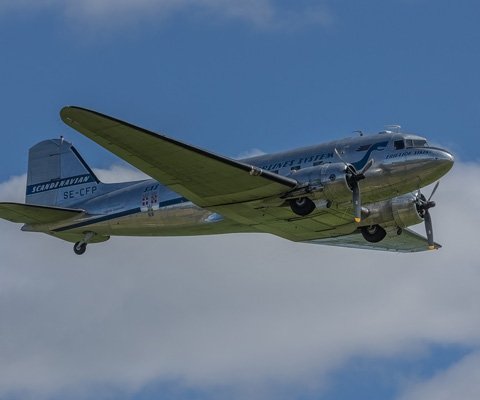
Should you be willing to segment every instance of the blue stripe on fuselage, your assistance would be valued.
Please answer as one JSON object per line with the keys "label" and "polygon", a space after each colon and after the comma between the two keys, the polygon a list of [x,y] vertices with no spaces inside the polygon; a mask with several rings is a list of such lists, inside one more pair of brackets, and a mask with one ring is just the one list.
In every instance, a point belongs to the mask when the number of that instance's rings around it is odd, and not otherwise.
{"label": "blue stripe on fuselage", "polygon": [[[137,207],[132,209],[127,210],[116,213],[105,215],[92,219],[74,224],[59,228],[53,230],[53,232],[61,232],[90,225],[122,217],[135,214],[141,212],[141,207]],[[189,200],[183,197],[173,199],[164,201],[159,203],[159,209],[161,208],[179,204],[189,202]]]}
{"label": "blue stripe on fuselage", "polygon": [[380,151],[385,149],[389,142],[387,141],[383,141],[385,142],[379,142],[375,144],[373,144],[367,152],[362,159],[352,164],[357,171],[358,171],[365,167],[365,166],[369,160],[372,152],[376,150]]}

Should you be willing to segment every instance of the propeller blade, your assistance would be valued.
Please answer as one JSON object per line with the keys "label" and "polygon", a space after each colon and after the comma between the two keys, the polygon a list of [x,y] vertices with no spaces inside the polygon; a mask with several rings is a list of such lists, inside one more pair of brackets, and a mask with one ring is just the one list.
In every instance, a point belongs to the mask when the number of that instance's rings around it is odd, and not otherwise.
{"label": "propeller blade", "polygon": [[438,181],[434,187],[434,188],[430,196],[427,201],[427,202],[431,202],[430,201],[438,188],[440,183],[440,181]]}
{"label": "propeller blade", "polygon": [[360,173],[360,175],[364,175],[373,165],[374,164],[374,160],[372,157],[367,163],[363,169]]}
{"label": "propeller blade", "polygon": [[354,167],[346,162],[342,157],[337,149],[335,147],[334,152],[338,158],[340,160],[344,163],[346,167],[347,179],[350,186],[352,190],[352,198],[354,210],[354,221],[357,223],[361,223],[362,213],[361,195],[358,181],[365,179],[365,173],[373,166],[374,162],[373,158],[368,161],[362,170],[357,172]]}
{"label": "propeller blade", "polygon": [[361,202],[361,196],[358,183],[355,180],[352,189],[353,195],[354,215],[354,220],[357,224],[361,222],[361,213],[362,209]]}
{"label": "propeller blade", "polygon": [[433,235],[433,230],[432,221],[430,213],[428,209],[426,209],[425,212],[424,219],[426,232],[427,236],[428,246],[430,250],[431,250],[435,249],[435,245]]}
{"label": "propeller blade", "polygon": [[336,147],[334,150],[334,152],[339,159],[344,163],[347,168],[349,167],[349,165],[342,157]]}

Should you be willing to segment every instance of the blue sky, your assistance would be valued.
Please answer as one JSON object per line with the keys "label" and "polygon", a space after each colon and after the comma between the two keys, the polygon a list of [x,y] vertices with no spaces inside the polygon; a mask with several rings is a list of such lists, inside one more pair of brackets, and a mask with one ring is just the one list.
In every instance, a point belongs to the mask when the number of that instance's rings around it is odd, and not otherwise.
{"label": "blue sky", "polygon": [[[275,10],[271,20],[255,22],[250,15],[236,17],[227,15],[228,1],[222,6],[175,7],[154,5],[168,2],[143,1],[144,6],[109,16],[108,11],[92,16],[73,2],[52,2],[50,6],[32,6],[26,1],[23,6],[0,6],[2,58],[0,80],[2,89],[3,131],[13,138],[1,172],[3,178],[24,172],[26,163],[25,150],[41,138],[63,134],[75,141],[95,166],[108,166],[114,159],[72,132],[59,121],[58,112],[63,105],[74,104],[99,110],[225,154],[234,155],[255,148],[268,152],[350,135],[356,129],[374,132],[394,123],[450,146],[465,160],[478,159],[476,132],[480,125],[479,75],[480,61],[477,49],[480,34],[476,22],[479,6],[473,1],[458,2],[398,0],[358,2],[266,2]],[[324,17],[315,23],[303,15],[316,8]],[[259,12],[252,6],[251,14]]]}
{"label": "blue sky", "polygon": [[[480,5],[477,1],[418,0],[318,1],[143,0],[19,1],[0,0],[0,105],[4,146],[1,151],[0,194],[19,197],[25,174],[28,148],[43,139],[62,135],[73,142],[91,165],[116,178],[119,160],[62,124],[57,113],[65,104],[90,108],[235,158],[253,151],[273,152],[351,135],[355,129],[375,133],[388,124],[398,124],[454,151],[460,166],[442,192],[451,214],[435,210],[440,238],[451,242],[442,259],[419,257],[420,272],[411,267],[412,258],[377,255],[370,257],[351,250],[300,248],[276,239],[260,239],[276,256],[265,256],[251,237],[161,241],[126,239],[96,252],[91,267],[71,258],[71,249],[49,238],[25,237],[9,225],[2,224],[4,262],[3,317],[11,327],[11,339],[2,343],[8,376],[0,379],[0,398],[61,398],[206,399],[215,398],[382,399],[427,399],[448,382],[454,394],[478,381],[480,325],[470,301],[479,282],[473,238],[475,231],[468,215],[478,215],[475,198],[480,138],[480,31],[478,24]],[[89,316],[96,303],[78,304],[85,295],[102,302],[102,315]],[[465,216],[453,213],[460,189],[464,194]],[[74,321],[66,310],[51,311],[57,302],[68,304],[80,318]],[[193,329],[204,312],[213,331]],[[322,316],[301,297],[307,285],[305,299],[321,303]],[[199,266],[196,270],[187,255],[178,255],[187,245]],[[325,259],[326,270],[312,270],[308,265]],[[455,232],[473,232],[461,244]],[[313,274],[313,278],[297,277],[291,269],[300,264],[298,274]],[[455,378],[468,367],[467,384]],[[116,256],[131,245],[133,253],[120,259]],[[31,252],[14,251],[25,240]],[[90,361],[82,356],[84,346],[92,349]],[[152,278],[167,294],[159,294],[151,282]],[[37,324],[29,325],[36,314],[45,317]],[[165,317],[171,324],[168,329],[156,320]],[[236,345],[235,334],[239,335],[239,353],[229,350]],[[450,232],[452,219],[458,220],[458,230]],[[130,267],[141,263],[140,277]],[[215,344],[216,340],[223,356],[215,355]],[[468,283],[452,267],[458,265]],[[323,324],[331,327],[323,340]],[[109,332],[112,348],[101,332]],[[338,284],[338,291],[332,290],[328,282]],[[309,285],[317,281],[320,293]],[[278,287],[295,296],[291,300]],[[237,262],[224,263],[233,255]],[[233,268],[249,266],[240,273]],[[122,353],[131,346],[135,353]],[[357,262],[365,269],[350,267]],[[20,377],[22,369],[32,372]]]}

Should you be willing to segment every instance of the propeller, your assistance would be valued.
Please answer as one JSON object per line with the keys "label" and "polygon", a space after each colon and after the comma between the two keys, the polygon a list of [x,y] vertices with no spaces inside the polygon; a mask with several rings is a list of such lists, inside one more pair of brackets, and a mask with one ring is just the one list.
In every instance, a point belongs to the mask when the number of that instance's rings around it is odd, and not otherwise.
{"label": "propeller", "polygon": [[428,248],[431,250],[435,249],[435,245],[433,236],[433,232],[432,219],[430,214],[429,209],[435,207],[436,203],[431,200],[433,196],[438,188],[440,182],[437,182],[428,199],[419,191],[417,199],[417,209],[424,220],[427,237],[428,244]]}
{"label": "propeller", "polygon": [[338,158],[345,164],[346,168],[346,176],[347,182],[349,186],[352,190],[352,200],[354,208],[354,221],[359,224],[361,221],[362,206],[361,201],[361,194],[358,182],[365,179],[365,173],[372,167],[374,163],[374,159],[372,157],[361,170],[357,171],[352,165],[347,163],[341,156],[337,149],[333,149]]}

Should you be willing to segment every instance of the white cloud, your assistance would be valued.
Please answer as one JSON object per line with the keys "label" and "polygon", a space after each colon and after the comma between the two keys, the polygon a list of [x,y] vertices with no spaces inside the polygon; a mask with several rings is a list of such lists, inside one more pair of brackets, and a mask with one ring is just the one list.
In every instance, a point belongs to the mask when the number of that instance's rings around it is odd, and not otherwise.
{"label": "white cloud", "polygon": [[94,169],[94,172],[97,176],[99,180],[105,183],[122,182],[134,181],[139,180],[150,179],[150,177],[142,172],[127,165],[121,165],[113,164],[110,168],[106,169]]}
{"label": "white cloud", "polygon": [[24,175],[12,177],[9,181],[0,183],[0,192],[2,196],[0,201],[24,202],[25,198],[25,194],[26,182],[27,178],[25,173]]}
{"label": "white cloud", "polygon": [[21,10],[22,12],[46,9],[53,9],[60,10],[70,19],[104,28],[111,26],[119,26],[126,23],[147,19],[153,20],[157,23],[163,19],[181,13],[197,17],[199,16],[211,21],[213,17],[218,18],[244,21],[260,28],[295,28],[305,25],[316,24],[325,26],[331,23],[332,18],[327,8],[323,2],[319,5],[305,8],[297,5],[287,7],[274,0],[135,0],[9,0],[0,0],[0,12],[6,13]]}
{"label": "white cloud", "polygon": [[[0,322],[0,398],[15,392],[39,398],[69,390],[90,394],[87,389],[98,385],[131,392],[151,382],[175,380],[187,386],[201,388],[231,386],[243,393],[254,386],[258,398],[282,398],[272,387],[290,383],[307,387],[324,383],[327,375],[352,357],[364,356],[371,357],[413,356],[425,344],[442,343],[478,346],[480,337],[479,293],[480,273],[477,248],[477,229],[480,189],[475,183],[480,172],[480,165],[457,164],[453,171],[444,179],[435,199],[438,205],[432,212],[437,240],[446,246],[440,251],[417,254],[378,253],[293,243],[267,235],[235,235],[189,238],[114,238],[103,244],[91,245],[83,257],[74,256],[70,244],[43,235],[20,232],[17,225],[0,222]],[[0,186],[0,199],[18,189],[18,197],[24,196],[17,177]]]}
{"label": "white cloud", "polygon": [[453,399],[472,400],[477,400],[480,392],[480,352],[476,352],[464,358],[446,371],[442,371],[432,378],[424,382],[419,383],[410,388],[399,400],[449,400]]}
{"label": "white cloud", "polygon": [[239,153],[237,157],[234,158],[236,159],[244,159],[258,156],[266,154],[265,152],[257,148],[255,148]]}

